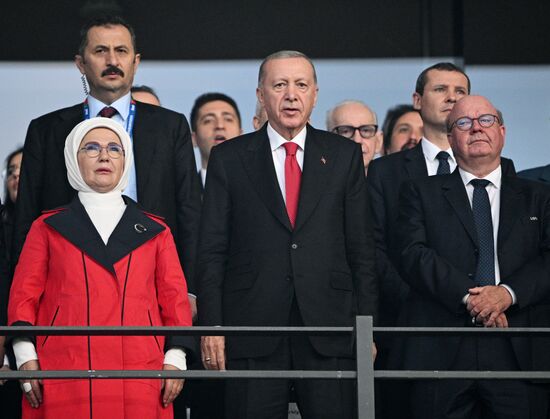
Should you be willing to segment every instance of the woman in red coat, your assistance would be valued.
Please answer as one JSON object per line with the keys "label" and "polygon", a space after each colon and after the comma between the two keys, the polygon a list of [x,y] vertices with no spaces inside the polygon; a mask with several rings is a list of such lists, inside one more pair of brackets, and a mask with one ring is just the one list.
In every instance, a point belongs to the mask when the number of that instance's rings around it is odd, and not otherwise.
{"label": "woman in red coat", "polygon": [[[121,195],[133,165],[131,140],[120,124],[105,118],[93,118],[78,124],[68,136],[65,146],[65,157],[70,185],[78,191],[78,196],[68,206],[45,213],[33,223],[17,266],[11,291],[8,312],[9,325],[69,326],[190,326],[191,320],[186,285],[171,232],[161,219],[142,210],[130,199]],[[23,382],[23,418],[169,418],[173,416],[171,403],[182,389],[183,379],[73,380],[30,380]],[[180,342],[166,342],[163,336],[39,336],[35,339],[15,339],[14,346],[18,367],[23,370],[101,370],[186,369],[186,358]]]}

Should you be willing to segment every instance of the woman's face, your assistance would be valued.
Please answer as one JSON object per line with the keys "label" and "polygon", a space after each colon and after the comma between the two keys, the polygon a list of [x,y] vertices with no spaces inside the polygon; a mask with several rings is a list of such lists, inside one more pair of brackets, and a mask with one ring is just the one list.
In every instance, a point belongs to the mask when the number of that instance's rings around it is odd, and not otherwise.
{"label": "woman's face", "polygon": [[22,153],[16,153],[11,159],[8,164],[6,181],[9,198],[11,202],[15,203],[17,196],[19,179],[21,163],[22,159]]}
{"label": "woman's face", "polygon": [[[81,174],[86,184],[95,191],[101,193],[109,192],[114,189],[120,180],[123,172],[124,164],[124,153],[117,153],[122,147],[121,141],[116,133],[106,128],[96,128],[89,131],[83,139],[80,145],[78,155],[78,163]],[[99,154],[95,155],[97,151],[99,147]]]}
{"label": "woman's face", "polygon": [[408,112],[401,116],[396,122],[392,134],[390,148],[388,154],[412,148],[419,143],[423,135],[423,123],[419,113],[417,112]]}

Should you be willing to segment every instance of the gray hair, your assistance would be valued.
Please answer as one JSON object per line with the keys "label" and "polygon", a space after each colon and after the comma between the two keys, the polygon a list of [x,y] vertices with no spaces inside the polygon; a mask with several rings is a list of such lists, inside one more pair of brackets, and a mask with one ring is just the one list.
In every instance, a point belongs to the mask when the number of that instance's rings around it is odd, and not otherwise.
{"label": "gray hair", "polygon": [[333,117],[335,112],[340,108],[347,105],[351,104],[355,104],[360,105],[366,108],[374,117],[375,124],[378,124],[378,120],[377,115],[370,107],[363,102],[359,100],[345,100],[338,103],[332,108],[327,111],[326,118],[326,127],[328,131],[332,131],[334,128],[334,122]]}
{"label": "gray hair", "polygon": [[259,69],[258,82],[258,87],[260,87],[264,79],[265,75],[265,66],[269,61],[277,59],[296,58],[302,58],[308,61],[312,67],[314,80],[315,84],[317,84],[317,77],[315,67],[311,59],[303,53],[298,51],[290,50],[282,50],[269,55],[262,62]]}

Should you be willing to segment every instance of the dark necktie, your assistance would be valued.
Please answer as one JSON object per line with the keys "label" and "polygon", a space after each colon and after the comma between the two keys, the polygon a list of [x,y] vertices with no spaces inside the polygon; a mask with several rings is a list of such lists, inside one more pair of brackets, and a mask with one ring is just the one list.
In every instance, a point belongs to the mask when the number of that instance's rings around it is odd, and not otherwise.
{"label": "dark necktie", "polygon": [[476,283],[480,286],[495,285],[494,243],[491,207],[486,187],[491,182],[484,179],[474,179],[470,182],[474,187],[472,207],[478,238],[478,259],[475,278]]}
{"label": "dark necktie", "polygon": [[286,202],[287,212],[292,226],[294,229],[297,214],[300,189],[301,174],[301,170],[296,159],[296,155],[298,144],[289,141],[283,144],[286,152],[285,167],[285,180]]}
{"label": "dark necktie", "polygon": [[439,161],[439,165],[436,174],[439,175],[446,174],[450,174],[450,166],[448,160],[450,156],[447,152],[443,151],[440,151],[437,155],[436,157]]}
{"label": "dark necktie", "polygon": [[109,106],[106,106],[99,112],[98,116],[102,117],[109,118],[113,117],[118,111],[114,108]]}

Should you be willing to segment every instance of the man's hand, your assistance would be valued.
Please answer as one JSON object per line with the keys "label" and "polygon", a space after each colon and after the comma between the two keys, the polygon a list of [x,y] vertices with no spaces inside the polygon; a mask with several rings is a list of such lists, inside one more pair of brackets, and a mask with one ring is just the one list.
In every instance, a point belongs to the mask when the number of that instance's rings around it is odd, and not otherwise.
{"label": "man's hand", "polygon": [[203,366],[209,370],[225,370],[225,336],[203,336],[201,339],[201,354]]}
{"label": "man's hand", "polygon": [[[42,384],[42,380],[31,379],[33,380],[21,380],[21,382],[23,393],[32,407],[34,408],[38,408],[42,402],[42,393],[41,388]],[[30,360],[20,366],[19,370],[30,371],[36,371],[40,370],[40,368],[38,360]],[[29,387],[29,383],[30,385],[30,390]]]}
{"label": "man's hand", "polygon": [[[512,298],[506,287],[496,286],[486,286],[468,289],[469,295],[467,302],[467,309],[471,316],[483,322],[486,327],[495,327],[498,317],[508,309],[512,303]],[[499,325],[507,324],[507,320],[500,318],[498,322]]]}
{"label": "man's hand", "polygon": [[372,360],[373,364],[374,364],[377,354],[377,348],[375,343],[373,341],[372,348]]}
{"label": "man's hand", "polygon": [[[165,408],[174,401],[181,391],[184,385],[184,379],[163,379],[162,381],[161,390],[164,389],[162,397],[163,405]],[[163,364],[163,370],[174,370],[179,371],[178,367],[168,364]]]}

